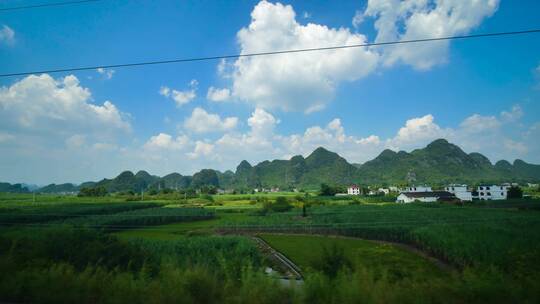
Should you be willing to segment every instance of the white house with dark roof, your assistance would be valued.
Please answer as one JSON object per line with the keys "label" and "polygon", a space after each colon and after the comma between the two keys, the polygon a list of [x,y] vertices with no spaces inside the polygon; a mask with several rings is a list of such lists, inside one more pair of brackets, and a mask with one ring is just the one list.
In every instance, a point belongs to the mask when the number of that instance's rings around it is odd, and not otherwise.
{"label": "white house with dark roof", "polygon": [[445,191],[428,191],[424,192],[404,192],[400,193],[396,200],[397,203],[410,203],[418,201],[419,202],[425,202],[448,201],[452,201],[458,199],[452,193]]}
{"label": "white house with dark roof", "polygon": [[350,195],[359,195],[361,194],[361,190],[359,186],[354,184],[349,186],[348,186],[347,190],[347,194]]}
{"label": "white house with dark roof", "polygon": [[477,187],[477,198],[480,200],[502,200],[507,199],[507,194],[510,187],[509,185],[482,185]]}
{"label": "white house with dark roof", "polygon": [[453,184],[446,187],[445,186],[445,191],[449,192],[455,195],[456,197],[462,201],[472,201],[472,192],[468,190],[467,185],[459,185]]}

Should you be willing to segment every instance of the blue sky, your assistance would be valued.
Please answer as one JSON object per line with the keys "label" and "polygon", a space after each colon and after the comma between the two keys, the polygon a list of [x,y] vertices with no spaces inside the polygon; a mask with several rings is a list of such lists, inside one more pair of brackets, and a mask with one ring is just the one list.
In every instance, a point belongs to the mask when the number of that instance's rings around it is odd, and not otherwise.
{"label": "blue sky", "polygon": [[[319,145],[338,152],[352,162],[365,162],[386,148],[411,151],[441,136],[459,145],[467,152],[480,151],[493,160],[518,158],[540,164],[540,35],[533,35],[418,44],[395,47],[347,50],[275,56],[242,60],[212,61],[6,78],[0,80],[0,181],[40,183],[93,180],[116,175],[121,171],[145,169],[154,174],[163,175],[174,171],[189,174],[202,168],[233,169],[243,159],[253,162],[301,154],[306,155]],[[539,1],[450,1],[398,1],[394,0],[340,1],[338,5],[324,1],[141,1],[106,0],[87,4],[0,12],[0,71],[4,73],[66,67],[109,64],[358,43],[540,28],[536,12],[540,11]],[[35,2],[13,0],[0,2],[0,7],[11,7]],[[211,87],[222,94],[208,94]]]}

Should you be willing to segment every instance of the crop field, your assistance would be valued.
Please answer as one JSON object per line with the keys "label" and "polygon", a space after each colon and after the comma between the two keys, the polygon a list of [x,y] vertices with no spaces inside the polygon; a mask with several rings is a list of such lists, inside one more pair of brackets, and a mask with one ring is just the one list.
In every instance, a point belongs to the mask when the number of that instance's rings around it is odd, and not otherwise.
{"label": "crop field", "polygon": [[484,208],[455,206],[440,204],[414,204],[404,205],[389,204],[383,205],[315,206],[309,208],[308,217],[302,217],[299,209],[284,213],[277,213],[259,217],[247,217],[241,222],[224,223],[223,230],[236,231],[283,232],[344,235],[369,239],[384,240],[406,243],[420,248],[460,267],[471,265],[496,265],[510,271],[537,271],[539,263],[529,264],[534,261],[540,261],[540,213],[532,210],[526,210],[498,208]]}
{"label": "crop field", "polygon": [[102,228],[111,231],[128,229],[159,225],[176,222],[186,222],[203,220],[207,220],[213,218],[215,212],[201,208],[176,208],[154,207],[111,214],[97,215],[68,219],[61,221],[62,225],[63,224],[93,228]]}
{"label": "crop field", "polygon": [[[276,211],[267,207],[277,203],[279,196],[217,195],[200,199],[210,203],[197,208],[188,202],[169,200],[127,201],[112,197],[95,199],[65,197],[55,201],[54,196],[45,196],[42,202],[26,195],[3,196],[0,206],[0,218],[8,224],[0,227],[0,272],[13,274],[0,277],[0,300],[15,302],[75,302],[82,296],[97,303],[129,298],[133,303],[190,302],[201,298],[208,302],[221,302],[233,298],[249,303],[347,303],[351,299],[361,299],[368,303],[394,302],[415,303],[420,299],[424,302],[502,302],[536,302],[540,297],[540,214],[537,210],[538,201],[493,202],[459,206],[444,204],[419,204],[399,205],[383,200],[343,197],[337,198],[311,197],[303,201],[291,193],[286,198],[292,208]],[[272,276],[265,274],[265,269],[276,266],[246,234],[256,234],[301,267],[305,280],[298,286],[281,283]],[[49,290],[64,290],[66,286],[78,292],[50,294]],[[390,241],[410,245],[408,249],[395,245],[369,240]],[[301,209],[304,203],[307,207],[305,217]],[[436,264],[427,254],[440,260]]]}
{"label": "crop field", "polygon": [[356,269],[361,268],[369,268],[376,273],[380,275],[385,274],[394,278],[398,278],[403,279],[412,276],[428,280],[436,278],[442,278],[448,275],[431,261],[426,258],[394,245],[385,243],[378,243],[364,240],[338,237],[299,235],[267,234],[261,234],[260,237],[262,238],[274,248],[280,251],[306,271],[315,270],[319,267],[321,257],[325,250],[331,250],[334,245],[344,252],[345,257],[351,264],[352,268]]}

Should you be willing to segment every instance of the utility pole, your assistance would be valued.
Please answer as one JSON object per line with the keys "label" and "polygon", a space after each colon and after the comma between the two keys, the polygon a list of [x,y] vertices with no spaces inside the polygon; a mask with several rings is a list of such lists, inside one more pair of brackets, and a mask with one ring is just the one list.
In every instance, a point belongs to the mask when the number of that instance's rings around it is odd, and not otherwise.
{"label": "utility pole", "polygon": [[141,189],[141,201],[145,200],[144,199],[144,189]]}

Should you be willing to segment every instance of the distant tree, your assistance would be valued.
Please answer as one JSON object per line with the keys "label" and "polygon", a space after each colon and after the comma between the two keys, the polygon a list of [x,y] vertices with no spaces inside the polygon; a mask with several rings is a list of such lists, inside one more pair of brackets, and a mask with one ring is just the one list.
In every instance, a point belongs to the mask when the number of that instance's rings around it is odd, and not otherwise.
{"label": "distant tree", "polygon": [[512,198],[514,199],[518,198],[518,199],[523,197],[523,193],[522,189],[518,186],[511,186],[508,190],[507,196],[508,198]]}
{"label": "distant tree", "polygon": [[107,192],[106,188],[102,186],[97,186],[99,187],[84,187],[79,190],[79,192],[78,196],[83,197],[87,196],[88,197],[99,197],[107,195],[108,192]]}
{"label": "distant tree", "polygon": [[320,188],[319,195],[322,196],[333,196],[337,193],[337,189],[336,188],[323,183]]}
{"label": "distant tree", "polygon": [[289,203],[285,197],[279,196],[281,197],[277,197],[275,203],[274,202],[271,206],[271,210],[275,212],[282,212],[289,211],[293,206]]}

